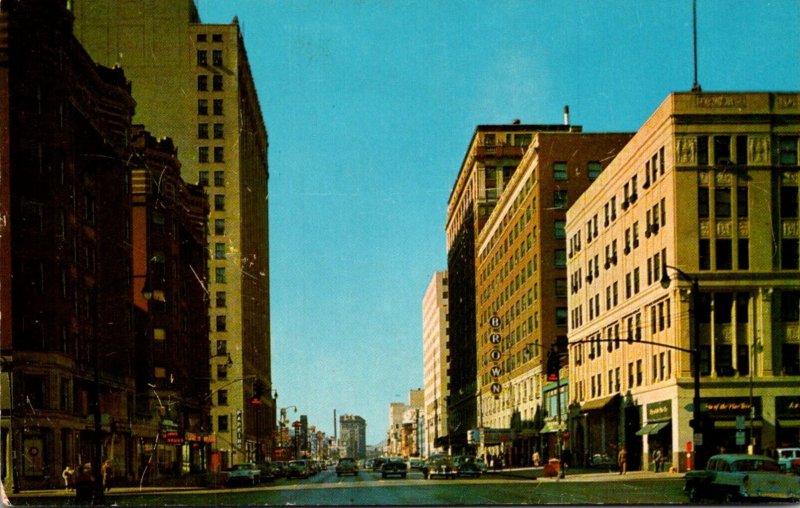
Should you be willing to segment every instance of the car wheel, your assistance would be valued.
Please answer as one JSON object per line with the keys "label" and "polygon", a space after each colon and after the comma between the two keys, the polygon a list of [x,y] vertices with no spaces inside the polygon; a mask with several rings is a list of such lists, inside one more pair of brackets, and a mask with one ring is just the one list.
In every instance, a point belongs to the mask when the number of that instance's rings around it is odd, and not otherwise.
{"label": "car wheel", "polygon": [[690,503],[696,503],[700,500],[700,496],[696,485],[692,485],[687,487],[686,492],[688,499]]}

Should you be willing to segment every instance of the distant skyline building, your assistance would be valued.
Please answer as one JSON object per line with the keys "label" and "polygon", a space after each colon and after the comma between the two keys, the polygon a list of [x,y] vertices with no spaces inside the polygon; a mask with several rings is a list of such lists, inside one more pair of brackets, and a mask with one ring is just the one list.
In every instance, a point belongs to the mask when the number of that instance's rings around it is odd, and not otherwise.
{"label": "distant skyline building", "polygon": [[367,454],[366,433],[366,422],[362,417],[355,415],[342,415],[339,420],[340,431],[339,444],[339,448],[345,450],[345,456],[360,459],[365,459]]}
{"label": "distant skyline building", "polygon": [[[171,136],[183,162],[181,170],[184,180],[204,186],[211,209],[209,220],[209,292],[211,317],[209,365],[211,370],[211,429],[215,436],[214,467],[271,456],[275,423],[275,391],[272,384],[271,369],[268,222],[268,188],[267,133],[253,80],[241,30],[236,18],[229,24],[202,24],[193,1],[103,0],[71,0],[76,35],[94,59],[109,66],[120,65],[132,83],[136,107],[135,120],[145,124],[155,137]],[[255,395],[262,404],[250,403]]]}
{"label": "distant skyline building", "polygon": [[424,455],[429,456],[435,451],[444,452],[443,437],[447,435],[447,430],[448,364],[448,320],[449,308],[447,271],[440,271],[433,274],[422,300],[423,356],[425,433],[425,442]]}
{"label": "distant skyline building", "polygon": [[654,448],[666,451],[667,465],[686,470],[686,445],[693,442],[692,411],[694,384],[692,350],[694,329],[699,335],[700,398],[713,424],[694,445],[706,458],[722,447],[731,452],[763,451],[800,442],[800,291],[797,283],[800,264],[799,190],[800,93],[687,93],[671,93],[644,123],[631,141],[567,212],[569,290],[570,406],[575,408],[570,430],[573,456],[609,455],[621,443],[627,447],[630,468],[649,468]]}

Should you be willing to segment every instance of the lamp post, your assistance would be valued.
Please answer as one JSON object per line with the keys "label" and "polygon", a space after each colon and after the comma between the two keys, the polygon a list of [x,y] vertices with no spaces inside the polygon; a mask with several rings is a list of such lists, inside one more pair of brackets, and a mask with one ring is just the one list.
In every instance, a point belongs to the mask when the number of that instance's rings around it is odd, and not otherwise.
{"label": "lamp post", "polygon": [[[154,299],[154,292],[147,284],[147,274],[133,275],[111,281],[105,286],[101,287],[94,286],[94,294],[93,333],[92,355],[93,367],[93,383],[91,393],[93,405],[93,418],[94,422],[93,445],[94,451],[92,459],[92,474],[94,478],[94,491],[93,504],[100,505],[104,504],[104,487],[101,468],[102,446],[101,434],[102,430],[102,418],[100,404],[100,375],[99,336],[97,326],[97,300],[99,294],[115,287],[122,282],[129,282],[136,279],[145,279],[145,283],[141,291],[142,297],[147,301]],[[156,297],[160,302],[164,300],[163,292],[158,292]]]}
{"label": "lamp post", "polygon": [[691,325],[690,347],[693,361],[692,365],[694,384],[693,388],[692,419],[690,424],[693,429],[693,449],[694,455],[693,468],[697,469],[704,466],[705,452],[704,434],[705,420],[701,413],[700,386],[700,352],[698,316],[700,297],[698,278],[689,275],[680,269],[674,266],[663,264],[661,283],[662,287],[666,289],[670,286],[671,280],[667,273],[667,269],[671,269],[682,279],[691,285],[691,305],[689,314]]}

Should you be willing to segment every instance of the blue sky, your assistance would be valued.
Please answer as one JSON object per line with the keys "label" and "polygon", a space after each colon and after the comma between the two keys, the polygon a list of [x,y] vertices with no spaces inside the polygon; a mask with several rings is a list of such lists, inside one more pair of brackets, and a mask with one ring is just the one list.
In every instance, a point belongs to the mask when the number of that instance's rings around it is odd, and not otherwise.
{"label": "blue sky", "polygon": [[[407,402],[409,389],[422,387],[421,299],[433,272],[446,268],[445,223],[447,200],[475,125],[499,123],[561,123],[563,105],[570,104],[571,122],[589,131],[635,131],[671,91],[687,91],[693,85],[691,0],[607,1],[303,0],[196,0],[203,23],[227,23],[238,15],[269,135],[273,383],[279,394],[278,406],[294,405],[324,432],[333,433],[333,412],[364,416],[370,445],[385,439],[390,401]],[[699,81],[705,91],[800,91],[800,1],[697,0]]]}

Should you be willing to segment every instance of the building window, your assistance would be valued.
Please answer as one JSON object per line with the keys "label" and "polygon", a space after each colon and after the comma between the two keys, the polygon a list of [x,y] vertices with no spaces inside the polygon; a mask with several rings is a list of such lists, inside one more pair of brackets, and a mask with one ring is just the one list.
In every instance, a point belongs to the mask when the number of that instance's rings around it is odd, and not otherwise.
{"label": "building window", "polygon": [[699,258],[698,262],[700,270],[710,270],[711,266],[710,259],[710,239],[699,239]]}
{"label": "building window", "polygon": [[228,431],[229,429],[228,419],[228,415],[219,415],[217,421],[217,430],[220,432]]}
{"label": "building window", "polygon": [[226,278],[225,269],[224,267],[216,267],[215,270],[215,282],[218,283],[224,283],[226,282]]}
{"label": "building window", "polygon": [[209,135],[208,123],[201,123],[199,124],[198,125],[198,133],[197,135],[199,139],[208,139]]}
{"label": "building window", "polygon": [[227,390],[220,390],[216,393],[218,394],[217,401],[217,405],[220,406],[227,406],[228,404],[228,394]]}
{"label": "building window", "polygon": [[699,187],[698,190],[698,216],[701,218],[705,218],[709,217],[709,189],[706,187]]}
{"label": "building window", "polygon": [[554,223],[554,231],[556,239],[566,239],[565,226],[565,221],[561,220],[555,220]]}
{"label": "building window", "polygon": [[729,239],[717,239],[715,244],[716,256],[716,270],[730,270],[733,268],[732,257],[732,241]]}
{"label": "building window", "polygon": [[566,250],[562,249],[556,249],[554,252],[555,259],[554,260],[556,268],[566,268],[567,263],[567,259]]}
{"label": "building window", "polygon": [[215,91],[222,91],[223,89],[223,76],[220,74],[214,74],[212,80],[212,84],[214,92]]}
{"label": "building window", "polygon": [[214,162],[216,163],[220,163],[224,162],[224,147],[214,147]]}
{"label": "building window", "polygon": [[718,376],[732,376],[736,373],[733,368],[732,353],[732,345],[717,345],[715,349],[715,362],[716,372]]}
{"label": "building window", "polygon": [[213,50],[212,53],[212,62],[214,66],[222,66],[223,64],[222,50]]}
{"label": "building window", "polygon": [[782,186],[780,192],[780,196],[781,204],[780,202],[781,218],[798,218],[798,186]]}
{"label": "building window", "polygon": [[226,251],[225,247],[225,243],[216,243],[215,246],[215,259],[225,259],[225,255]]}
{"label": "building window", "polygon": [[553,165],[553,179],[557,181],[563,181],[567,180],[568,176],[567,162],[555,162]]}
{"label": "building window", "polygon": [[749,239],[738,239],[738,253],[737,259],[738,269],[743,270],[749,270]]}
{"label": "building window", "polygon": [[209,172],[207,171],[199,171],[198,176],[198,185],[203,187],[208,186],[209,180]]}
{"label": "building window", "polygon": [[206,42],[207,40],[207,34],[197,34],[196,38],[197,42]]}
{"label": "building window", "polygon": [[226,292],[224,291],[217,291],[216,294],[216,307],[218,308],[222,308],[226,307]]}
{"label": "building window", "polygon": [[225,233],[225,220],[223,219],[215,219],[214,222],[214,234],[217,235],[224,235]]}
{"label": "building window", "polygon": [[697,161],[698,165],[708,165],[709,159],[709,140],[708,136],[697,136]]}
{"label": "building window", "polygon": [[737,216],[740,218],[747,218],[749,214],[748,195],[748,187],[744,186],[738,186],[737,189]]}
{"label": "building window", "polygon": [[783,136],[778,138],[779,161],[780,165],[784,165],[796,166],[798,163],[798,136]]}
{"label": "building window", "polygon": [[200,91],[207,91],[208,89],[208,75],[207,75],[202,74],[197,76],[197,90]]}
{"label": "building window", "polygon": [[216,323],[215,330],[218,332],[222,332],[226,331],[226,315],[218,315],[214,318]]}
{"label": "building window", "polygon": [[738,165],[747,165],[748,161],[747,147],[747,143],[748,137],[744,135],[736,136],[736,161]]}
{"label": "building window", "polygon": [[749,374],[749,360],[750,356],[749,351],[749,346],[745,345],[738,345],[737,348],[737,368],[739,374],[745,376]]}
{"label": "building window", "polygon": [[208,163],[209,161],[209,151],[208,147],[198,147],[198,161],[201,163]]}
{"label": "building window", "polygon": [[731,149],[730,144],[731,140],[730,136],[714,136],[714,155],[715,165],[725,165],[731,162]]}
{"label": "building window", "polygon": [[224,211],[225,209],[225,196],[221,194],[216,194],[214,197],[214,210],[217,211]]}
{"label": "building window", "polygon": [[700,371],[701,375],[708,376],[711,372],[711,365],[710,361],[711,353],[710,346],[700,346]]}
{"label": "building window", "polygon": [[785,291],[781,293],[781,320],[785,323],[791,323],[800,322],[800,291]]}
{"label": "building window", "polygon": [[219,170],[221,171],[215,171],[214,174],[214,180],[215,184],[214,185],[218,187],[223,187],[225,184],[224,171]]}
{"label": "building window", "polygon": [[215,123],[213,127],[214,137],[214,139],[223,139],[224,137],[224,124],[220,123]]}
{"label": "building window", "polygon": [[781,268],[785,270],[790,269],[795,270],[800,268],[800,240],[796,239],[785,239],[781,241]]}
{"label": "building window", "polygon": [[785,375],[800,375],[800,344],[794,343],[784,343],[782,349],[783,371]]}
{"label": "building window", "polygon": [[206,99],[198,99],[198,115],[199,115],[203,116],[208,115],[208,100]]}
{"label": "building window", "polygon": [[216,351],[215,356],[225,356],[227,353],[227,341],[225,340],[217,340],[216,343]]}
{"label": "building window", "polygon": [[223,100],[221,99],[214,99],[213,102],[213,114],[216,115],[223,115]]}
{"label": "building window", "polygon": [[715,216],[719,218],[726,218],[731,217],[731,189],[726,187],[715,189]]}
{"label": "building window", "polygon": [[558,209],[566,209],[568,206],[568,194],[566,190],[557,190],[553,192],[553,208]]}
{"label": "building window", "polygon": [[567,298],[567,278],[560,278],[555,280],[555,296],[558,298]]}
{"label": "building window", "polygon": [[203,66],[207,65],[207,51],[205,50],[197,50],[197,65]]}
{"label": "building window", "polygon": [[567,326],[568,315],[568,311],[566,307],[557,307],[556,310],[556,326]]}
{"label": "building window", "polygon": [[588,162],[588,178],[591,180],[595,180],[599,176],[602,171],[602,166],[600,162]]}

